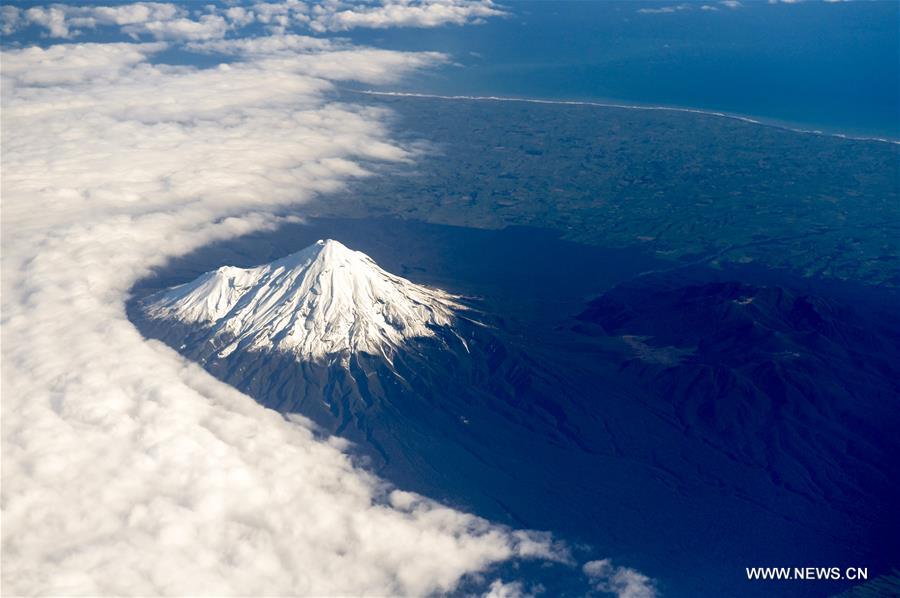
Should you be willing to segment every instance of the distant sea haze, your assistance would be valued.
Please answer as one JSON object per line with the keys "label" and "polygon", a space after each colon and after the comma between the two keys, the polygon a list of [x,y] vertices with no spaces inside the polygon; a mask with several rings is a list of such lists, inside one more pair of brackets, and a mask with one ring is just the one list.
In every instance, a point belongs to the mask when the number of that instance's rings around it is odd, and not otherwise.
{"label": "distant sea haze", "polygon": [[[426,30],[399,29],[386,36],[380,31],[361,30],[350,33],[353,41],[408,50],[440,50],[453,58],[438,72],[380,91],[399,91],[450,96],[484,96],[687,109],[735,116],[798,130],[891,141],[900,140],[900,79],[898,65],[900,2],[716,3],[571,1],[522,0],[504,7],[509,15],[475,27]],[[672,11],[658,10],[676,5],[686,7]]]}

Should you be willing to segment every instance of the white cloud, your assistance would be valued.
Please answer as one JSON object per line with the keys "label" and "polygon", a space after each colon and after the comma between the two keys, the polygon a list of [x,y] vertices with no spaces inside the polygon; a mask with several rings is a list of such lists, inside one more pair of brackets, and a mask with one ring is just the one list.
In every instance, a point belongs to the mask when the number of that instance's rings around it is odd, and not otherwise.
{"label": "white cloud", "polygon": [[[113,6],[86,7],[87,14],[102,24],[117,25],[134,25],[149,22],[170,20],[183,16],[187,12],[181,7],[167,3],[146,2]],[[66,7],[71,10],[78,10],[73,7]]]}
{"label": "white cloud", "polygon": [[233,6],[223,11],[224,15],[233,26],[238,27],[243,27],[253,23],[256,19],[256,14],[252,11],[240,6]]}
{"label": "white cloud", "polygon": [[691,5],[685,4],[659,7],[645,8],[638,9],[636,12],[643,14],[669,14],[692,9]]}
{"label": "white cloud", "polygon": [[144,21],[122,27],[122,31],[133,36],[149,35],[158,40],[202,40],[223,38],[230,28],[228,21],[220,15],[206,14],[196,19],[186,18],[180,18]]}
{"label": "white cloud", "polygon": [[348,44],[329,39],[300,35],[278,35],[254,38],[242,38],[188,43],[185,47],[191,51],[201,53],[213,53],[238,56],[279,56],[337,50],[351,48]]}
{"label": "white cloud", "polygon": [[[515,532],[400,491],[387,492],[382,482],[351,466],[339,443],[319,443],[304,424],[290,422],[219,381],[162,344],[145,341],[126,318],[124,304],[134,282],[173,257],[209,243],[274,225],[276,212],[319,193],[337,190],[350,178],[368,175],[358,160],[410,160],[414,155],[391,139],[383,110],[331,101],[332,79],[386,81],[435,62],[439,55],[398,53],[343,46],[302,51],[305,40],[247,41],[240,62],[210,69],[150,64],[146,58],[166,47],[162,44],[72,44],[4,51],[2,70],[2,314],[2,594],[185,595],[424,594],[452,590],[461,577],[513,557],[564,558],[546,535]],[[140,16],[117,13],[129,26]]]}
{"label": "white cloud", "polygon": [[421,2],[411,2],[407,0],[386,0],[373,7],[365,4],[349,4],[341,2],[328,2],[313,9],[313,18],[310,26],[317,31],[343,31],[360,27],[372,28],[405,27],[431,28],[449,24],[460,25],[479,21],[484,18],[500,16],[506,14],[489,0],[428,0]]}
{"label": "white cloud", "polygon": [[0,6],[0,34],[8,36],[12,34],[21,26],[23,19],[22,11],[16,7],[8,5]]}
{"label": "white cloud", "polygon": [[609,559],[604,559],[586,562],[581,569],[589,579],[595,590],[609,594],[613,594],[619,598],[655,598],[657,594],[654,583],[650,578],[631,568],[625,567],[614,567]]}
{"label": "white cloud", "polygon": [[45,27],[51,36],[59,38],[66,38],[70,37],[69,24],[67,21],[65,10],[57,7],[46,8],[40,7],[33,7],[24,11],[24,21],[36,24]]}
{"label": "white cloud", "polygon": [[489,17],[505,15],[491,0],[382,0],[378,2],[351,2],[344,0],[329,0],[311,5],[299,0],[286,0],[282,2],[259,2],[246,6],[232,6],[221,10],[215,5],[178,5],[169,3],[147,2],[109,6],[93,6],[54,4],[47,7],[34,7],[24,11],[3,8],[1,28],[5,35],[30,24],[44,28],[50,37],[68,39],[100,26],[113,26],[134,37],[149,36],[159,40],[203,40],[224,38],[229,32],[241,29],[257,22],[263,24],[270,33],[283,34],[293,27],[308,28],[316,32],[343,31],[358,28],[419,27],[423,28],[478,23]]}
{"label": "white cloud", "polygon": [[81,34],[84,29],[93,29],[99,26],[118,26],[127,32],[130,30],[136,33],[152,33],[140,27],[147,24],[174,23],[186,21],[187,10],[174,4],[166,3],[146,2],[112,6],[76,6],[61,4],[54,4],[46,7],[36,6],[23,11],[16,12],[4,10],[3,19],[3,29],[5,34],[10,34],[20,27],[32,24],[45,28],[50,37],[67,39]]}
{"label": "white cloud", "polygon": [[373,84],[380,84],[395,81],[413,71],[446,62],[450,58],[442,53],[431,52],[401,53],[371,48],[352,47],[346,43],[300,35],[280,35],[261,38],[248,38],[189,43],[185,48],[198,53],[214,53],[240,57],[244,59],[265,60],[268,67],[286,68],[302,70],[305,74],[335,80],[355,80]]}
{"label": "white cloud", "polygon": [[514,582],[506,583],[499,579],[492,582],[483,598],[523,598],[527,595],[521,582]]}
{"label": "white cloud", "polygon": [[[82,44],[76,54],[69,46],[62,45],[52,46],[46,49],[31,47],[16,51],[5,51],[2,64],[3,83],[7,92],[28,93],[40,93],[34,87],[53,85],[78,84],[85,81],[114,80],[121,78],[125,72],[146,61],[148,56],[166,48],[162,43],[143,44]],[[41,110],[41,104],[35,104],[30,110]]]}
{"label": "white cloud", "polygon": [[261,2],[251,5],[258,21],[266,25],[271,32],[284,33],[291,25],[304,25],[309,23],[310,19],[308,15],[309,8],[306,4],[297,0],[289,0],[285,2],[272,3],[268,2]]}

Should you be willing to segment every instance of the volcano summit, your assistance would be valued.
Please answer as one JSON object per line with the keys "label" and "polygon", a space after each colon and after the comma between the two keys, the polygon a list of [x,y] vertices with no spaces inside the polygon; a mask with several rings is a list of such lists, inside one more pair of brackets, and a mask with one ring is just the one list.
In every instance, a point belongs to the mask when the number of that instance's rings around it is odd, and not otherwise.
{"label": "volcano summit", "polygon": [[171,320],[205,330],[208,336],[207,345],[215,347],[217,357],[224,358],[239,349],[254,352],[271,350],[295,355],[299,360],[313,360],[359,352],[388,356],[410,337],[434,337],[434,327],[449,327],[453,319],[453,309],[459,307],[449,294],[415,284],[382,270],[365,254],[351,250],[335,240],[321,240],[310,247],[263,266],[247,269],[224,266],[197,279],[154,296],[145,305],[145,312],[150,318]]}

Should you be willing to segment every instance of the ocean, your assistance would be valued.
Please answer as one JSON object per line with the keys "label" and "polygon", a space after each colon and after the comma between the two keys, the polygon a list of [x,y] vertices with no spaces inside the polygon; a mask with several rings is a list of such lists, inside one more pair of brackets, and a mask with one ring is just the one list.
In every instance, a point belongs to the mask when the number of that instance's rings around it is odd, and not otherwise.
{"label": "ocean", "polygon": [[900,79],[898,75],[900,2],[810,2],[787,4],[744,2],[733,8],[718,2],[659,3],[610,1],[524,0],[503,4],[509,16],[471,27],[444,27],[436,29],[358,30],[345,34],[355,42],[405,50],[442,51],[452,56],[449,65],[431,74],[391,87],[390,91],[451,95],[482,95],[557,100],[591,101],[699,109],[739,115],[789,127],[864,137],[900,139]]}

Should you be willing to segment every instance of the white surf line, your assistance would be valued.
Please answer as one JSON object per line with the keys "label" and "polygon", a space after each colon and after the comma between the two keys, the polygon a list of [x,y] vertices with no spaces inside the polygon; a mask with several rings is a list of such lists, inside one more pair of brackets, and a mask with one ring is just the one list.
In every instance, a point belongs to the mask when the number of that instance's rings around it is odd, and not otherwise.
{"label": "white surf line", "polygon": [[858,141],[872,141],[900,145],[900,140],[878,137],[853,136],[841,133],[830,133],[819,130],[795,128],[773,122],[767,122],[744,116],[715,111],[657,105],[638,105],[591,101],[561,100],[551,100],[495,96],[444,95],[407,92],[364,90],[352,90],[358,93],[380,96],[405,97],[452,100],[481,101],[499,101],[544,104],[589,106],[654,111],[664,111],[696,114],[729,119],[799,133],[825,136]]}

